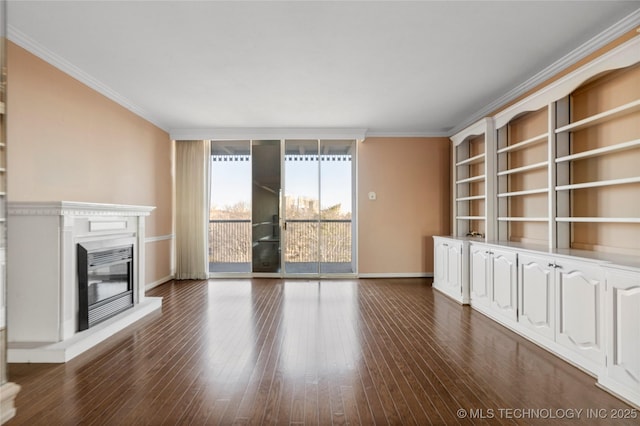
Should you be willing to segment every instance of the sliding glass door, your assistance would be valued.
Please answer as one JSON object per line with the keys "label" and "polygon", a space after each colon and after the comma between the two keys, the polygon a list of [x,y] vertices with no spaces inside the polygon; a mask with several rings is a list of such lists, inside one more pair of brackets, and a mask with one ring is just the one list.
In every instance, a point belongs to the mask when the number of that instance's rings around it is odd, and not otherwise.
{"label": "sliding glass door", "polygon": [[285,140],[284,183],[285,190],[284,227],[285,254],[284,259],[285,272],[290,275],[307,274],[350,274],[355,272],[354,239],[353,215],[354,193],[353,177],[355,172],[353,157],[355,142],[351,140]]}
{"label": "sliding glass door", "polygon": [[251,141],[211,141],[210,186],[209,255],[209,272],[214,273],[250,273],[252,269],[252,257],[251,253],[252,235],[252,182]]}
{"label": "sliding glass door", "polygon": [[354,187],[355,165],[354,158],[355,144],[354,140],[321,140],[320,145],[320,208],[320,270],[320,274],[355,273],[355,258],[354,254],[355,228],[353,224],[353,213],[356,199]]}
{"label": "sliding glass door", "polygon": [[213,141],[211,170],[210,271],[215,274],[237,274],[303,276],[313,276],[355,273],[355,227],[353,223],[353,213],[355,202],[354,178],[355,172],[355,140],[325,140],[294,140]]}
{"label": "sliding glass door", "polygon": [[285,244],[286,248],[284,258],[285,272],[289,274],[319,274],[319,248],[320,192],[318,140],[286,140],[285,145],[284,168],[285,181],[284,218]]}

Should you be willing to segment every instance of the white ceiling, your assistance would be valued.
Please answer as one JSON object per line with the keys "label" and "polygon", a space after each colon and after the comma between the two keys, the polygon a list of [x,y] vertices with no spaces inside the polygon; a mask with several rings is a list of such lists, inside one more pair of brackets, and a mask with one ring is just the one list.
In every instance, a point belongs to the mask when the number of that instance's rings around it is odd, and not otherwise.
{"label": "white ceiling", "polygon": [[612,26],[625,18],[626,30],[640,22],[640,1],[513,1],[509,2],[461,1],[380,1],[374,2],[352,1],[229,2],[215,1],[9,1],[7,22],[9,38],[166,130],[177,133],[185,129],[240,128],[362,128],[375,135],[449,135],[526,89],[548,67],[572,54],[572,60],[588,52],[585,43],[592,48],[612,37]]}

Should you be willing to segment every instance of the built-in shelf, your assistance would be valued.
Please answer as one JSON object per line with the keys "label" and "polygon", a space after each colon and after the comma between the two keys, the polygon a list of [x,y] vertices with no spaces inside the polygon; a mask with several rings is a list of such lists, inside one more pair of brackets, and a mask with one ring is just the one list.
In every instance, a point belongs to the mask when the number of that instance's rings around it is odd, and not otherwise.
{"label": "built-in shelf", "polygon": [[549,219],[546,217],[498,217],[498,221],[509,222],[547,222]]}
{"label": "built-in shelf", "polygon": [[547,132],[539,135],[523,141],[505,147],[497,150],[497,154],[499,154],[507,152],[521,149],[527,146],[545,141],[547,141],[549,133]]}
{"label": "built-in shelf", "polygon": [[463,179],[456,181],[456,184],[460,184],[478,181],[481,181],[485,180],[485,176],[483,175],[477,175],[479,176],[475,176]]}
{"label": "built-in shelf", "polygon": [[456,201],[466,201],[479,200],[483,200],[486,198],[485,195],[476,195],[472,196],[468,196],[464,197],[456,198]]}
{"label": "built-in shelf", "polygon": [[598,156],[609,153],[640,147],[640,139],[639,139],[629,141],[613,145],[595,149],[590,150],[578,153],[557,158],[555,160],[556,163],[559,163],[576,160],[592,157]]}
{"label": "built-in shelf", "polygon": [[526,190],[521,191],[517,191],[497,194],[497,197],[501,198],[502,197],[507,197],[522,196],[535,194],[546,193],[548,192],[548,188],[540,188],[536,189]]}
{"label": "built-in shelf", "polygon": [[456,216],[456,219],[459,220],[484,220],[486,219],[485,216]]}
{"label": "built-in shelf", "polygon": [[481,154],[474,156],[456,163],[456,166],[461,166],[466,165],[477,164],[483,162],[485,158],[485,154],[481,152]]}
{"label": "built-in shelf", "polygon": [[544,168],[548,167],[549,162],[547,161],[537,163],[528,165],[516,168],[510,169],[505,170],[497,173],[497,176],[501,176],[528,171]]}
{"label": "built-in shelf", "polygon": [[633,218],[627,217],[628,218],[599,217],[557,217],[556,220],[558,222],[595,223],[640,223],[640,218]]}
{"label": "built-in shelf", "polygon": [[575,131],[599,124],[606,121],[628,114],[638,111],[640,111],[640,99],[626,104],[600,113],[586,118],[559,128],[555,130],[556,133],[560,133],[570,131]]}
{"label": "built-in shelf", "polygon": [[557,186],[556,191],[571,190],[597,187],[629,184],[636,183],[640,183],[640,176],[636,177],[615,179],[573,184]]}

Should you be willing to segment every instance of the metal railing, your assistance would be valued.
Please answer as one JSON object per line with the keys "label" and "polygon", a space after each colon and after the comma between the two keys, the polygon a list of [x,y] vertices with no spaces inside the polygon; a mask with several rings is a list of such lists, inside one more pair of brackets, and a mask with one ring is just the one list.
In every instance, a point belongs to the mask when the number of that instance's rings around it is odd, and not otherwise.
{"label": "metal railing", "polygon": [[209,220],[209,263],[246,263],[251,262],[251,250],[250,252],[252,234],[251,225],[251,220]]}
{"label": "metal railing", "polygon": [[[351,262],[352,238],[352,228],[350,219],[325,219],[321,220],[287,220],[285,262]],[[209,220],[209,262],[214,263],[242,263],[251,262],[251,254],[252,229],[250,220]]]}
{"label": "metal railing", "polygon": [[285,262],[326,262],[351,262],[351,220],[329,219],[321,220],[287,220]]}

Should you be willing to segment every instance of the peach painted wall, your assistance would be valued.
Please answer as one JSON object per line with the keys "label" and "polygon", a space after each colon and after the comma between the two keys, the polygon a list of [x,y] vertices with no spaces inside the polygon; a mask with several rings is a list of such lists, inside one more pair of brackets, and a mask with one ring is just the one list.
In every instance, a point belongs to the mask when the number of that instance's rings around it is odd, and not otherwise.
{"label": "peach painted wall", "polygon": [[8,66],[8,135],[8,199],[12,201],[75,201],[156,206],[156,210],[146,219],[146,237],[160,237],[160,241],[147,243],[146,279],[148,284],[170,275],[170,243],[161,237],[169,238],[172,232],[171,142],[167,133],[18,46],[8,42],[7,62]]}
{"label": "peach painted wall", "polygon": [[[358,202],[359,274],[420,274],[433,272],[433,235],[449,235],[451,199],[450,184],[450,142],[448,138],[368,138],[358,145]],[[367,198],[370,191],[376,192],[377,198],[374,202]]]}

